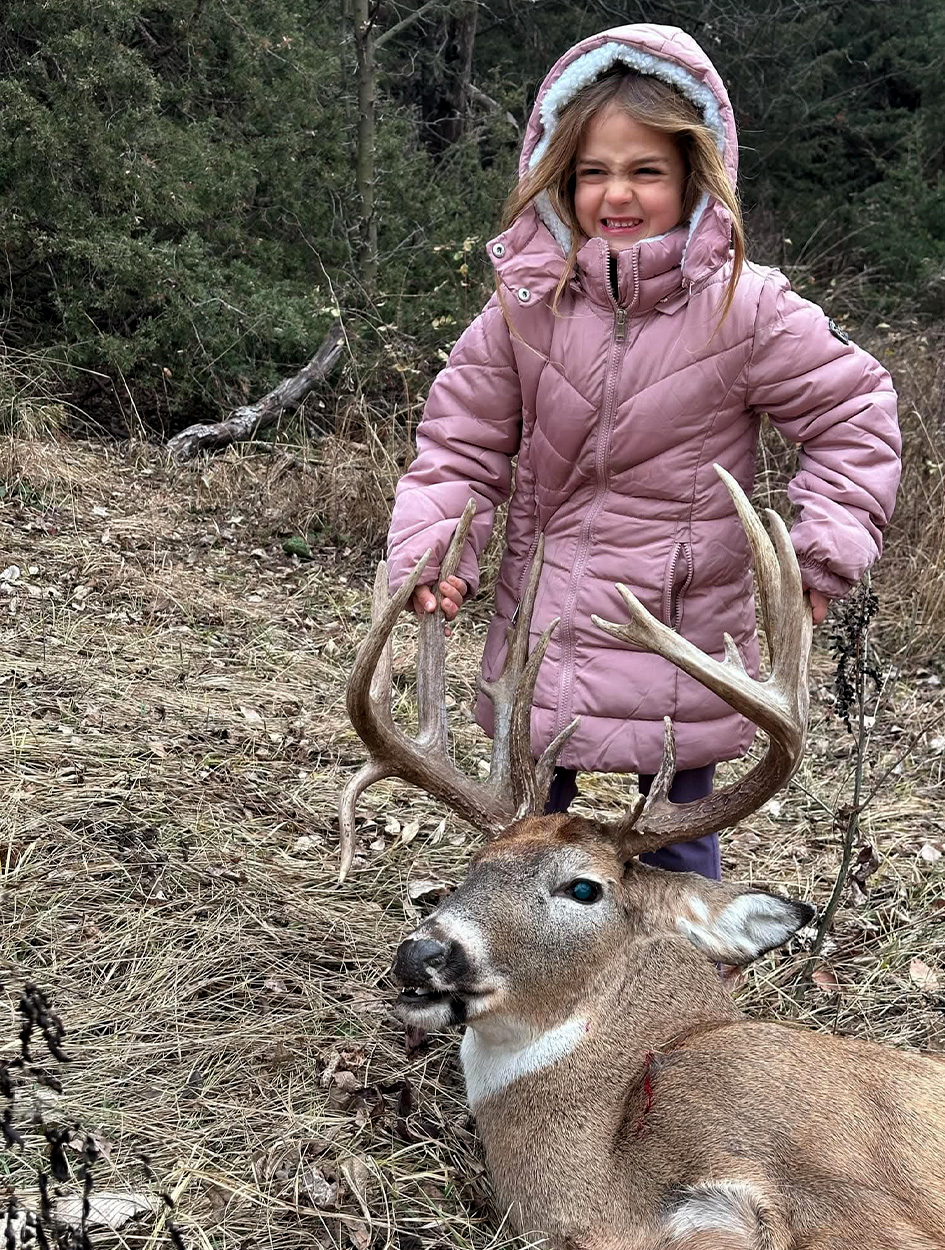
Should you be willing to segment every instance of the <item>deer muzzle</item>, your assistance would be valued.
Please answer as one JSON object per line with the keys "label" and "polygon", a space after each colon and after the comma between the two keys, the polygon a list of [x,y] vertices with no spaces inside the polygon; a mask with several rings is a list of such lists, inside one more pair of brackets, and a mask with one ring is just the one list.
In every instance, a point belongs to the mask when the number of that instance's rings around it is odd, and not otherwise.
{"label": "deer muzzle", "polygon": [[393,975],[402,987],[396,1006],[397,1015],[407,1024],[431,1028],[440,1028],[462,1023],[466,1017],[466,1000],[470,993],[472,970],[466,952],[458,941],[419,931],[401,943],[397,950],[393,966]]}

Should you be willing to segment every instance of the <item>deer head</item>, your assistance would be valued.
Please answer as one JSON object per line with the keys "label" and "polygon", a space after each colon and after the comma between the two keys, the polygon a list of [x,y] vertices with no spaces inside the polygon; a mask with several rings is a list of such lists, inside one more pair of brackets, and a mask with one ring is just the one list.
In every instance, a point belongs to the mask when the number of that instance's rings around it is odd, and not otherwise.
{"label": "deer head", "polygon": [[626,967],[632,946],[642,959],[655,939],[672,939],[706,964],[706,980],[715,980],[715,961],[742,965],[785,942],[814,915],[811,906],[745,887],[714,882],[691,873],[670,873],[638,863],[634,837],[615,838],[610,828],[578,817],[557,815],[520,820],[476,854],[461,885],[397,950],[393,973],[403,987],[396,1010],[405,1023],[431,1030],[468,1022],[482,1028],[490,1021],[514,1022],[537,1035],[578,1013],[582,1004],[594,1000],[599,983],[613,980],[615,966]]}

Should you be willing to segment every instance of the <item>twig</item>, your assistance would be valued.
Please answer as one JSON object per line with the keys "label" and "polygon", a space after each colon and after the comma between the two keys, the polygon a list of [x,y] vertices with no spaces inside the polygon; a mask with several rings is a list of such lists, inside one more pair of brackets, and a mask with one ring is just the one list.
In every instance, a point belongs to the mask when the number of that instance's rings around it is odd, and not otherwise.
{"label": "twig", "polygon": [[854,653],[857,717],[854,782],[852,802],[838,809],[834,822],[834,828],[843,830],[841,863],[829,901],[820,919],[816,936],[812,945],[805,975],[809,974],[811,966],[821,950],[838,908],[847,882],[855,844],[860,827],[860,818],[865,805],[862,798],[868,732],[866,724],[866,681],[871,672],[869,661],[869,630],[870,614],[867,608],[857,636]]}

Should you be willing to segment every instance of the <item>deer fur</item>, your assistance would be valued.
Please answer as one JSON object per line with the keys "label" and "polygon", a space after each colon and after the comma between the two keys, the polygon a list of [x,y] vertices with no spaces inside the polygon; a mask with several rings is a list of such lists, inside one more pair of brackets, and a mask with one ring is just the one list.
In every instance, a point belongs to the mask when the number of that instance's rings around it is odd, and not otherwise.
{"label": "deer fur", "polygon": [[[930,1057],[741,1016],[717,974],[716,961],[744,963],[785,941],[813,915],[809,906],[750,889],[642,866],[601,828],[576,816],[524,818],[478,853],[463,884],[399,948],[393,971],[407,987],[398,1010],[406,1022],[428,1028],[467,1023],[460,1056],[498,1200],[517,1229],[561,1250],[902,1250],[945,1249],[945,1067]],[[599,884],[601,901],[581,904],[563,891],[577,879]]]}

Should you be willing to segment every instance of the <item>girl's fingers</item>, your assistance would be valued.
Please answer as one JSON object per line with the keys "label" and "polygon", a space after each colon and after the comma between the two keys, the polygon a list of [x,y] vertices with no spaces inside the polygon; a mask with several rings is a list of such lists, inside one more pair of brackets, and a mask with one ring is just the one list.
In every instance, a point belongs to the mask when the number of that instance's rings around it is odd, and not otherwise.
{"label": "girl's fingers", "polygon": [[442,608],[445,618],[449,621],[455,619],[463,600],[466,589],[465,584],[460,579],[453,577],[440,583],[439,588],[441,595]]}
{"label": "girl's fingers", "polygon": [[812,612],[812,621],[815,626],[819,625],[825,620],[828,613],[830,602],[829,598],[820,592],[810,588],[805,588],[811,604]]}
{"label": "girl's fingers", "polygon": [[414,592],[411,601],[413,609],[417,615],[422,615],[426,613],[434,611],[436,607],[436,599],[429,586],[419,586]]}
{"label": "girl's fingers", "polygon": [[[438,588],[440,592],[442,609],[445,617],[448,621],[454,619],[461,606],[468,589],[466,583],[458,577],[452,577],[440,583]],[[423,585],[415,590],[411,599],[411,607],[418,616],[435,611],[437,602],[430,585]]]}
{"label": "girl's fingers", "polygon": [[467,591],[466,584],[460,579],[456,577],[452,577],[439,584],[439,588],[444,600],[444,607],[447,602],[454,603],[458,608],[462,603]]}

